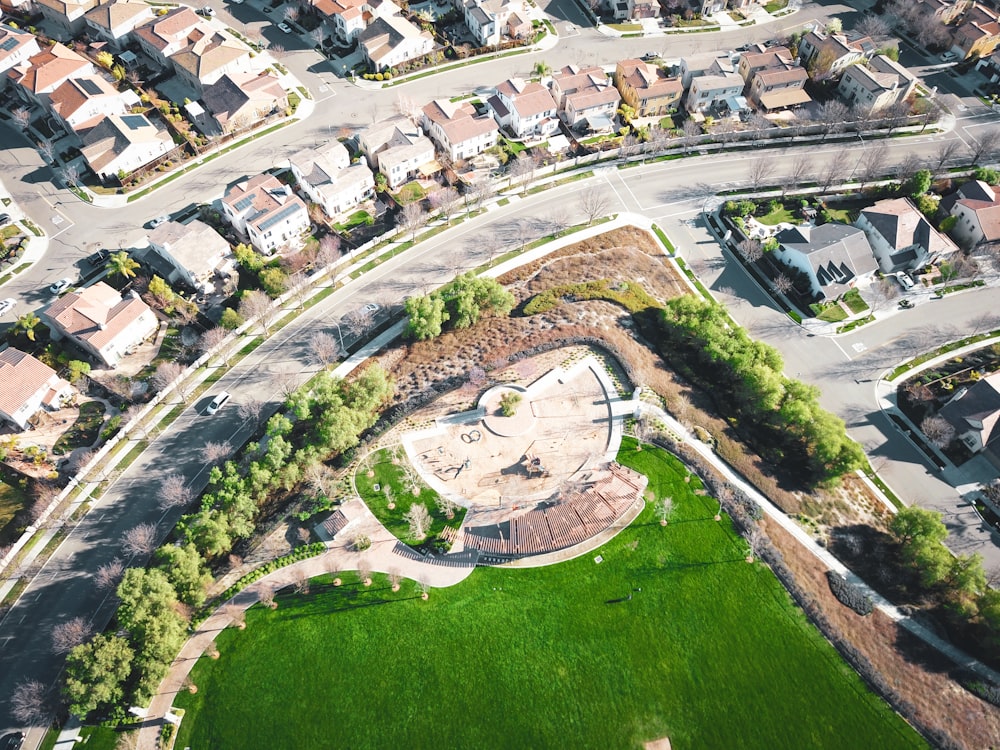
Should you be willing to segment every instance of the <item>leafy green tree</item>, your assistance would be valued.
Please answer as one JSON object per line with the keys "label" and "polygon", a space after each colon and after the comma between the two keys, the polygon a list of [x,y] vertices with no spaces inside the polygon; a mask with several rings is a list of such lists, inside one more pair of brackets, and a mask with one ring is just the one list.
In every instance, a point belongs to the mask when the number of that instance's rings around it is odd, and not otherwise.
{"label": "leafy green tree", "polygon": [[70,360],[67,364],[68,374],[68,378],[70,382],[75,384],[90,373],[91,369],[91,365],[85,361],[75,360]]}
{"label": "leafy green tree", "polygon": [[18,317],[13,327],[12,331],[16,334],[23,333],[31,342],[35,341],[35,329],[42,321],[34,312],[30,311]]}
{"label": "leafy green tree", "polygon": [[917,544],[932,543],[942,543],[947,537],[947,530],[941,520],[941,513],[912,506],[900,510],[893,518],[890,524],[890,531],[899,543],[904,547]]}
{"label": "leafy green tree", "polygon": [[939,230],[946,233],[951,231],[957,223],[958,217],[953,215],[949,215],[942,220],[939,225]]}
{"label": "leafy green tree", "polygon": [[148,288],[149,292],[161,307],[169,306],[176,299],[176,294],[168,282],[157,275],[153,275],[149,283]]}
{"label": "leafy green tree", "polygon": [[226,308],[223,312],[219,322],[220,326],[228,330],[234,330],[243,324],[244,320],[235,309],[230,308]]}
{"label": "leafy green tree", "polygon": [[938,211],[940,200],[939,196],[928,193],[915,196],[913,199],[918,210],[929,219],[933,220]]}
{"label": "leafy green tree", "polygon": [[132,259],[125,250],[111,254],[106,265],[108,276],[119,276],[125,279],[134,278],[139,267],[139,263]]}
{"label": "leafy green tree", "polygon": [[130,674],[134,652],[126,640],[118,636],[98,634],[88,642],[75,647],[67,656],[63,690],[70,712],[82,718],[99,709],[104,710],[120,702],[124,697],[124,686]]}
{"label": "leafy green tree", "polygon": [[904,192],[914,199],[918,196],[925,194],[930,188],[932,182],[933,176],[929,169],[920,169],[904,184]]}
{"label": "leafy green tree", "polygon": [[259,278],[261,285],[266,293],[273,298],[277,298],[287,290],[288,286],[288,276],[282,269],[275,267],[268,267],[262,269],[259,274]]}
{"label": "leafy green tree", "polygon": [[196,547],[189,543],[181,546],[169,544],[157,550],[155,557],[156,564],[165,574],[175,590],[179,600],[192,606],[199,607],[205,602],[207,584],[212,582],[212,577],[205,567],[204,562]]}
{"label": "leafy green tree", "polygon": [[980,167],[974,171],[974,179],[985,182],[990,186],[1000,184],[1000,171],[992,168]]}
{"label": "leafy green tree", "polygon": [[407,336],[416,340],[425,340],[437,337],[441,334],[443,325],[449,319],[444,300],[438,295],[424,295],[407,299],[405,306],[408,317]]}
{"label": "leafy green tree", "polygon": [[234,256],[241,267],[252,273],[258,273],[264,266],[264,258],[249,245],[242,243],[234,247]]}

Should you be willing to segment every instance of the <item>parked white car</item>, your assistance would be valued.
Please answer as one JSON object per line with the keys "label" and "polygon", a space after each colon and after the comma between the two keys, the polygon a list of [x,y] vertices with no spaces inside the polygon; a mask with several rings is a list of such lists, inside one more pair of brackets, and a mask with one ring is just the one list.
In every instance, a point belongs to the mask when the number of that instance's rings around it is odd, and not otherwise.
{"label": "parked white car", "polygon": [[12,298],[7,298],[0,301],[0,316],[14,309],[16,304],[16,300]]}

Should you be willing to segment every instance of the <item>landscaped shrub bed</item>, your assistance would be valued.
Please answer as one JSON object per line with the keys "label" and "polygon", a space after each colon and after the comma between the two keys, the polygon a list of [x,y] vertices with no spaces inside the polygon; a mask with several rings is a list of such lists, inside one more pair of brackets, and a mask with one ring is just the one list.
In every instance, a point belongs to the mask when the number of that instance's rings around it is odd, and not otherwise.
{"label": "landscaped shrub bed", "polygon": [[840,602],[862,616],[868,616],[873,610],[873,602],[869,596],[847,581],[841,574],[829,569],[827,576],[831,590]]}

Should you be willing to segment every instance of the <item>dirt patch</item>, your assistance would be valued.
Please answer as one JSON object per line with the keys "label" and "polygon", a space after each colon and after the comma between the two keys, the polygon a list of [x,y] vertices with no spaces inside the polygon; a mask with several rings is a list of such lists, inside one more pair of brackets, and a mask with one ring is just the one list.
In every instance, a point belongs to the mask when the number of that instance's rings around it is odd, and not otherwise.
{"label": "dirt patch", "polygon": [[831,592],[824,572],[811,554],[776,524],[768,524],[767,533],[793,573],[799,586],[813,598],[820,612],[837,631],[870,661],[901,701],[905,702],[909,713],[927,729],[951,740],[954,747],[977,749],[995,747],[1000,736],[1000,709],[981,700],[958,685],[950,676],[955,667],[949,660],[917,639],[877,610],[869,617],[862,617],[838,602]]}

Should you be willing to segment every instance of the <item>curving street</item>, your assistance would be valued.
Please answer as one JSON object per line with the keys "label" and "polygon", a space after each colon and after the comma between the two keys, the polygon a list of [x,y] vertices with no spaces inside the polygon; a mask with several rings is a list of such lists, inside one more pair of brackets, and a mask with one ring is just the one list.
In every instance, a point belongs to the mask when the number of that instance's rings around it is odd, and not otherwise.
{"label": "curving street", "polygon": [[[789,374],[821,387],[824,405],[846,419],[852,436],[864,445],[879,472],[902,499],[944,511],[956,550],[983,552],[987,569],[1000,564],[1000,547],[953,489],[879,411],[874,390],[878,374],[902,360],[976,327],[995,292],[987,288],[954,295],[932,303],[918,298],[916,308],[837,337],[813,336],[787,318],[723,250],[697,217],[718,190],[746,184],[751,163],[762,155],[774,164],[776,180],[789,173],[798,150],[780,149],[696,157],[621,170],[602,168],[591,178],[498,206],[384,264],[330,296],[274,336],[232,370],[215,387],[231,391],[235,403],[250,397],[274,402],[278,376],[293,369],[303,380],[312,370],[305,336],[366,301],[393,302],[414,291],[430,288],[487,259],[486,236],[510,237],[524,221],[542,224],[559,212],[572,222],[585,220],[578,195],[593,184],[603,185],[610,200],[609,211],[642,214],[662,226],[687,261],[741,324],[782,352]],[[555,68],[571,63],[605,63],[652,49],[668,50],[671,57],[704,54],[773,36],[778,29],[798,28],[811,19],[840,14],[848,27],[853,9],[838,3],[811,6],[774,24],[694,37],[616,40],[587,27],[572,0],[557,0],[544,7],[564,35],[553,50],[480,63],[383,90],[360,89],[341,79],[303,42],[282,38],[289,51],[281,61],[314,92],[317,107],[309,118],[227,154],[128,205],[111,210],[89,205],[52,184],[50,172],[35,151],[11,128],[4,129],[0,168],[5,185],[24,212],[51,236],[45,258],[3,287],[3,295],[17,298],[20,313],[48,302],[41,290],[99,247],[128,247],[144,244],[143,224],[154,216],[219,197],[228,183],[276,164],[293,152],[393,113],[400,95],[419,102],[455,95],[515,75],[526,75],[539,58]],[[120,553],[120,534],[139,523],[166,521],[156,506],[156,485],[166,474],[180,472],[199,484],[205,475],[197,450],[207,441],[239,438],[240,425],[233,407],[210,419],[202,415],[204,401],[195,402],[103,495],[100,502],[68,537],[0,625],[0,695],[8,697],[16,684],[30,677],[54,685],[62,658],[50,653],[48,634],[56,623],[81,615],[102,627],[111,611],[93,584],[92,572]],[[952,132],[888,140],[894,164],[913,152],[932,162],[944,143],[996,122],[996,115],[966,96]],[[867,144],[822,144],[809,149],[818,173],[829,160],[859,159]],[[265,16],[249,3],[235,6],[211,0],[220,18],[235,13],[234,28],[264,23]],[[7,700],[0,700],[0,734],[14,726]]]}

